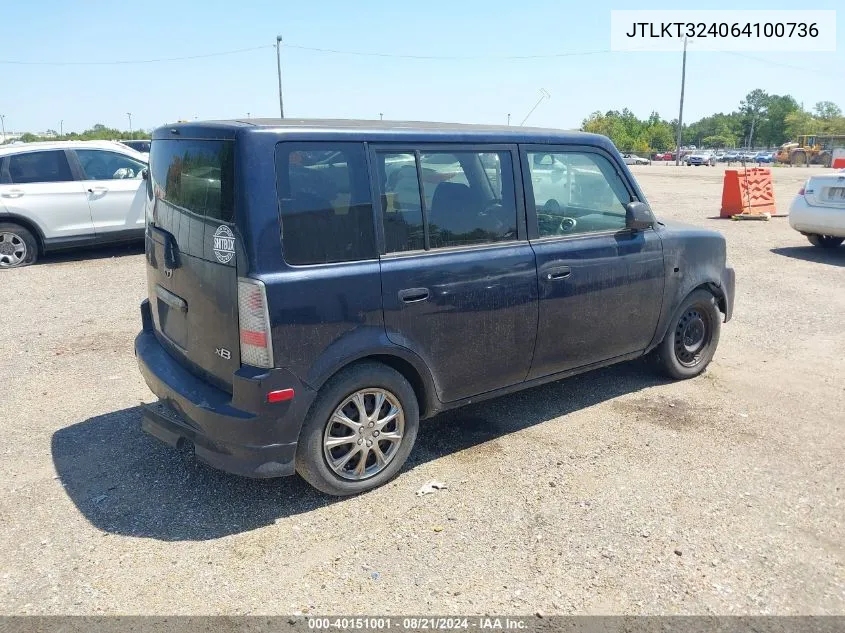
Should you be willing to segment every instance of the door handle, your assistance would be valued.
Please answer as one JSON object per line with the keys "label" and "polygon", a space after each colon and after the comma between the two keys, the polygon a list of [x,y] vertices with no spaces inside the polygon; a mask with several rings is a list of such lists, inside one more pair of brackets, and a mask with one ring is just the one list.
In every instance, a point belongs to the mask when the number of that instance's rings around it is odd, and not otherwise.
{"label": "door handle", "polygon": [[426,288],[411,288],[398,291],[398,298],[405,303],[411,303],[423,301],[429,298],[429,290]]}
{"label": "door handle", "polygon": [[545,276],[546,280],[553,281],[567,278],[571,275],[571,270],[569,266],[561,266],[546,270]]}
{"label": "door handle", "polygon": [[21,198],[25,193],[21,190],[14,189],[2,193],[2,197],[7,198]]}
{"label": "door handle", "polygon": [[102,193],[110,191],[107,187],[97,186],[96,187],[92,187],[88,188],[88,192],[91,193]]}
{"label": "door handle", "polygon": [[161,301],[170,307],[183,312],[188,312],[188,306],[185,300],[157,284],[155,288],[156,297]]}

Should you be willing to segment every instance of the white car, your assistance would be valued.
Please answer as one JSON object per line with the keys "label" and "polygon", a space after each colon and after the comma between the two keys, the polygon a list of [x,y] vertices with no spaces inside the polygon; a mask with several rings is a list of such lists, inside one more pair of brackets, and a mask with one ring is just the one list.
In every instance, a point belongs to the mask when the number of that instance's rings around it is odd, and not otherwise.
{"label": "white car", "polygon": [[639,156],[634,154],[623,154],[623,160],[626,165],[644,165],[651,164],[651,160]]}
{"label": "white car", "polygon": [[684,160],[688,166],[697,166],[704,165],[715,166],[716,162],[716,156],[710,152],[702,151],[698,151],[686,156]]}
{"label": "white car", "polygon": [[834,248],[845,242],[845,169],[838,172],[816,175],[809,178],[793,201],[790,207],[789,222],[791,227],[805,235],[813,245],[825,248]]}
{"label": "white car", "polygon": [[147,165],[141,154],[119,143],[107,141],[62,141],[24,144],[0,147],[0,268],[11,268],[32,264],[43,252],[81,246],[119,242],[143,238],[145,217],[144,208],[146,186],[143,178]]}

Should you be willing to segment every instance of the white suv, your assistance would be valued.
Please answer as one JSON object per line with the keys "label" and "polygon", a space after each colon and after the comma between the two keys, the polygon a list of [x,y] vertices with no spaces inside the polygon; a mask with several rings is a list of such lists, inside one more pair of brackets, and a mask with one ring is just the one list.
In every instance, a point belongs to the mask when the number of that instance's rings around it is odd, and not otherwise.
{"label": "white suv", "polygon": [[145,183],[142,178],[147,165],[143,155],[119,143],[106,141],[65,141],[0,146],[0,268],[11,268],[31,264],[46,251],[90,245],[143,239]]}

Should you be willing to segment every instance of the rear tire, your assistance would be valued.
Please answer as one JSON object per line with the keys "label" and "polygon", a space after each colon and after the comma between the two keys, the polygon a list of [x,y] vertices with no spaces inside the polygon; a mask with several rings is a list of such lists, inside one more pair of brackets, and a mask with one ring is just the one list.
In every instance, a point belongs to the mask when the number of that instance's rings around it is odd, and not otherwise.
{"label": "rear tire", "polygon": [[38,243],[34,236],[25,228],[15,223],[0,223],[0,269],[17,268],[29,265],[38,260]]}
{"label": "rear tire", "polygon": [[812,234],[807,236],[810,243],[814,246],[822,248],[831,249],[836,248],[842,244],[845,238],[839,237]]}
{"label": "rear tire", "polygon": [[342,496],[358,494],[381,486],[397,475],[412,450],[419,429],[419,408],[415,392],[403,375],[387,366],[376,362],[362,362],[341,371],[322,387],[302,428],[296,454],[296,471],[312,486],[329,495]]}
{"label": "rear tire", "polygon": [[691,293],[682,303],[673,316],[664,338],[655,350],[655,354],[659,367],[668,377],[678,380],[692,378],[702,373],[713,358],[719,340],[722,317],[713,294],[700,289]]}

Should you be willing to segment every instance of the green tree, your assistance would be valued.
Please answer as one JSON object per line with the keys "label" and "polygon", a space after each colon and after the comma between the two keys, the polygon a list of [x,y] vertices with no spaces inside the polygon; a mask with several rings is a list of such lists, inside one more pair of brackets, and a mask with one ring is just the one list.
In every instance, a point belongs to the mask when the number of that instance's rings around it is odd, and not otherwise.
{"label": "green tree", "polygon": [[842,117],[842,110],[838,105],[830,101],[820,101],[814,105],[814,112],[819,119],[826,120],[830,120]]}
{"label": "green tree", "polygon": [[765,119],[768,113],[769,96],[763,89],[755,89],[748,93],[745,99],[741,101],[739,109],[744,118],[744,135],[747,140],[746,145],[753,148],[755,130],[761,121]]}
{"label": "green tree", "polygon": [[759,132],[755,134],[760,144],[768,146],[779,146],[790,138],[786,130],[786,117],[790,114],[799,110],[800,106],[792,96],[786,95],[770,95],[768,99],[765,118],[759,125]]}
{"label": "green tree", "polygon": [[816,118],[808,112],[802,109],[799,109],[786,115],[785,120],[785,138],[788,140],[796,140],[799,135],[811,134],[819,132],[819,124]]}

